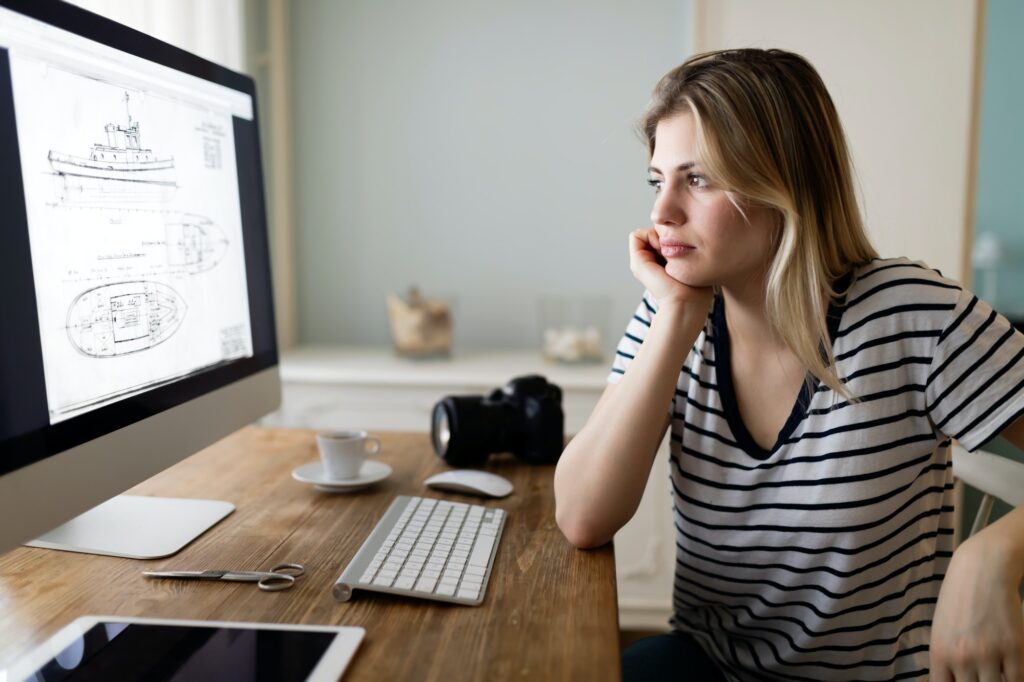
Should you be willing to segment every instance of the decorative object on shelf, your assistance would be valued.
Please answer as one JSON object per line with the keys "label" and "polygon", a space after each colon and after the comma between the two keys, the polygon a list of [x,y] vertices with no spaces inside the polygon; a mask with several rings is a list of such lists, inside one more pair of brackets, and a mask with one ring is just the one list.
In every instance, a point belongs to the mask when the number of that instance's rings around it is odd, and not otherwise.
{"label": "decorative object on shelf", "polygon": [[442,301],[423,297],[417,287],[410,287],[406,299],[390,292],[387,299],[391,333],[396,353],[402,356],[416,358],[448,357],[451,353],[452,319],[450,305]]}
{"label": "decorative object on shelf", "polygon": [[543,350],[546,360],[567,363],[600,362],[603,358],[604,331],[606,327],[610,302],[606,296],[543,295],[539,299]]}

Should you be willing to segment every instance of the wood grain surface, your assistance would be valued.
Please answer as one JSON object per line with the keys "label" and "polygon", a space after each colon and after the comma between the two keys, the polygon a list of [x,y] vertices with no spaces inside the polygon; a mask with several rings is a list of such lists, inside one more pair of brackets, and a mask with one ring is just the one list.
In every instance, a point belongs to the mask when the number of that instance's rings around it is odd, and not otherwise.
{"label": "wood grain surface", "polygon": [[[247,427],[130,490],[132,494],[221,499],[235,503],[237,510],[176,555],[160,560],[142,561],[23,547],[0,556],[0,668],[35,646],[76,617],[92,614],[359,626],[367,631],[344,680],[620,680],[617,606],[613,546],[578,551],[563,538],[554,521],[553,466],[528,466],[508,455],[493,456],[485,468],[508,478],[516,488],[508,498],[494,500],[426,489],[421,481],[447,467],[432,452],[427,434],[375,433],[383,442],[376,458],[395,469],[391,477],[361,492],[342,494],[325,493],[290,478],[292,469],[318,457],[312,431]],[[336,603],[329,590],[395,496],[401,494],[449,499],[505,509],[508,515],[483,605],[471,607],[358,591],[352,602]],[[305,564],[307,572],[291,590],[267,593],[250,584],[146,579],[142,570],[267,569],[283,561]]]}

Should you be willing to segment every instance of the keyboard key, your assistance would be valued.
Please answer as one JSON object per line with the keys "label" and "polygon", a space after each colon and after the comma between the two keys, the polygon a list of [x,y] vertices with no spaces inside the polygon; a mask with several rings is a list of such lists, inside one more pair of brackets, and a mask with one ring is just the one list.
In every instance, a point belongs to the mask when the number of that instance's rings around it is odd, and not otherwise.
{"label": "keyboard key", "polygon": [[495,540],[495,536],[480,536],[477,541],[469,558],[469,565],[476,566],[486,567],[490,557],[491,551],[494,545]]}
{"label": "keyboard key", "polygon": [[396,579],[393,586],[397,589],[412,589],[415,582],[415,577],[400,577]]}
{"label": "keyboard key", "polygon": [[437,582],[436,578],[422,577],[417,583],[414,589],[418,592],[432,593]]}
{"label": "keyboard key", "polygon": [[465,575],[470,576],[485,576],[486,572],[485,568],[471,565],[466,567],[465,571]]}
{"label": "keyboard key", "polygon": [[478,589],[462,587],[458,592],[457,596],[459,598],[475,600],[479,597],[479,593]]}
{"label": "keyboard key", "polygon": [[454,596],[455,592],[455,585],[450,585],[440,584],[436,590],[436,594],[446,596]]}

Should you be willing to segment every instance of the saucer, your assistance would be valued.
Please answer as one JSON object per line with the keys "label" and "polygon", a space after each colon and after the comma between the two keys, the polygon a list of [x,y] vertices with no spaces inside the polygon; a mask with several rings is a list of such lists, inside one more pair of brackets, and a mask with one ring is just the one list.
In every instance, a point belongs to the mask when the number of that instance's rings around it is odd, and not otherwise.
{"label": "saucer", "polygon": [[337,479],[329,478],[325,475],[321,461],[317,460],[298,467],[292,471],[292,477],[301,482],[312,484],[318,489],[330,492],[350,492],[362,489],[387,478],[392,472],[392,468],[385,463],[373,460],[366,460],[358,476],[350,479]]}

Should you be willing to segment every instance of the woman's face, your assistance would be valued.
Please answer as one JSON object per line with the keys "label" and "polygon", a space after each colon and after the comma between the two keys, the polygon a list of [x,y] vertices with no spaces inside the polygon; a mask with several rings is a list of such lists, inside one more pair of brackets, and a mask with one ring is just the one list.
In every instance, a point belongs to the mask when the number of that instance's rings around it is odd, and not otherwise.
{"label": "woman's face", "polygon": [[693,114],[683,113],[662,120],[657,124],[655,144],[649,170],[649,184],[655,187],[656,193],[651,219],[661,243],[661,254],[666,259],[665,271],[676,280],[692,286],[720,285],[727,289],[762,286],[762,277],[773,255],[772,236],[776,228],[777,212],[762,206],[743,207],[751,223],[747,224],[722,189],[715,186],[715,179],[707,177],[696,157],[696,129]]}

